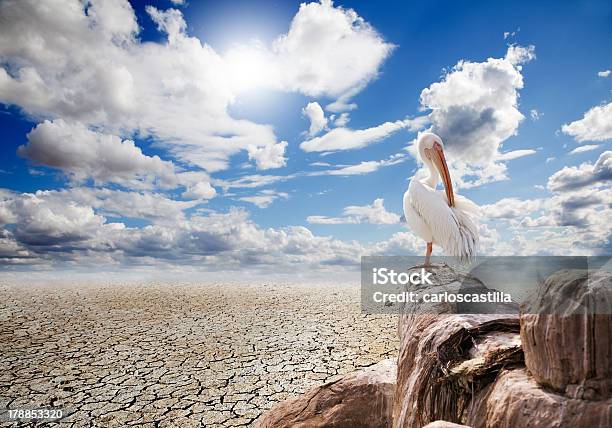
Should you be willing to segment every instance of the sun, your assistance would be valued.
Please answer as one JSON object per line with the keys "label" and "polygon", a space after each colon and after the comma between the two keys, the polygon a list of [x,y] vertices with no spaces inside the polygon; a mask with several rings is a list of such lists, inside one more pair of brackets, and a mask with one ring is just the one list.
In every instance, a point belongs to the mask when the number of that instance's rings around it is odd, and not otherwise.
{"label": "sun", "polygon": [[224,61],[227,67],[228,73],[228,78],[232,89],[238,93],[255,89],[274,87],[275,77],[274,56],[258,44],[254,43],[248,45],[238,46],[231,49],[224,56]]}

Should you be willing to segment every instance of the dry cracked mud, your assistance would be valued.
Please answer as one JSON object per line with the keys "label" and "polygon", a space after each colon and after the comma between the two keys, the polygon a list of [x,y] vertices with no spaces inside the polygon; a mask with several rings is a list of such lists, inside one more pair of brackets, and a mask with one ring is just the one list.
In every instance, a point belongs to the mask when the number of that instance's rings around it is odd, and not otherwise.
{"label": "dry cracked mud", "polygon": [[397,354],[396,317],[387,315],[365,315],[360,312],[358,285],[198,285],[180,284],[44,285],[0,284],[3,299],[0,308],[0,409],[62,408],[65,416],[57,421],[9,421],[3,410],[0,426],[91,427],[205,427],[249,426],[257,416],[277,402],[361,367],[367,366]]}

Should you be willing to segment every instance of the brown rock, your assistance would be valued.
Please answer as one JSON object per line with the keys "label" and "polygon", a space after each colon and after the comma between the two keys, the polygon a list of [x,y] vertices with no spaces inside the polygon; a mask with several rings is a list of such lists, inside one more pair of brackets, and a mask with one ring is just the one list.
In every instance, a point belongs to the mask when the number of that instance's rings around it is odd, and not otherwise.
{"label": "brown rock", "polygon": [[522,339],[526,365],[536,381],[542,385],[573,398],[596,399],[606,399],[612,396],[612,274],[603,270],[588,273],[583,270],[564,270],[551,275],[544,281],[530,305],[524,305],[521,309],[522,313],[520,318]]}
{"label": "brown rock", "polygon": [[502,366],[522,364],[522,353],[520,346],[518,318],[495,319],[492,315],[420,315],[414,317],[410,329],[405,322],[399,325],[405,329],[398,359],[398,370],[394,412],[394,427],[421,427],[429,422],[441,419],[456,422],[460,422],[474,392],[478,391],[494,380],[497,373]]}
{"label": "brown rock", "polygon": [[291,427],[295,428],[318,427],[344,427],[348,428],[369,427],[390,427],[392,422],[392,408],[395,385],[396,366],[394,360],[389,359],[367,368],[347,375],[336,381],[314,388],[302,395],[282,402],[278,404],[255,421],[254,427],[262,428],[267,427],[273,428]]}
{"label": "brown rock", "polygon": [[[436,420],[460,422],[473,394],[494,380],[498,370],[505,365],[522,364],[522,354],[520,346],[518,315],[480,314],[454,314],[458,309],[454,304],[439,304],[426,307],[422,305],[403,308],[399,321],[400,349],[398,359],[398,369],[396,393],[394,405],[394,427],[419,427]],[[447,266],[434,266],[435,274],[434,287],[443,287],[447,290],[456,288],[457,283],[464,287],[481,289],[486,287],[477,279],[457,272]],[[505,314],[507,308],[501,308],[501,312]]]}
{"label": "brown rock", "polygon": [[467,414],[466,423],[473,427],[492,428],[513,428],[518,427],[543,428],[558,427],[587,428],[607,428],[612,426],[612,399],[599,401],[573,399],[542,389],[528,373],[525,369],[516,369],[509,371],[503,371],[494,383],[477,394]]}

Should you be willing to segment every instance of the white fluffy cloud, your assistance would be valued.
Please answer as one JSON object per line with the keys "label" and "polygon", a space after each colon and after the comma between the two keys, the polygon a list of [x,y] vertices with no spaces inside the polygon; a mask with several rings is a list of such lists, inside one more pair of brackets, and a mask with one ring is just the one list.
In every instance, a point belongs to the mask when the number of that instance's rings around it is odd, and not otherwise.
{"label": "white fluffy cloud", "polygon": [[90,178],[99,183],[111,182],[133,186],[143,182],[151,184],[156,182],[163,187],[175,187],[177,183],[173,163],[161,160],[158,156],[147,156],[130,140],[122,140],[117,136],[93,131],[78,122],[68,123],[61,119],[53,121],[44,121],[27,134],[28,143],[18,148],[19,155],[38,165],[42,165],[60,169],[68,174],[76,181],[82,181]]}
{"label": "white fluffy cloud", "polygon": [[[115,208],[123,210],[126,206],[104,191],[83,195],[73,192],[68,195],[60,195],[61,192],[38,192],[34,194],[18,194],[4,191],[0,197],[0,208],[10,214],[3,220],[14,226],[11,233],[5,229],[0,237],[0,263],[7,264],[41,263],[48,264],[78,262],[80,266],[98,262],[132,264],[192,264],[206,262],[218,269],[246,269],[256,266],[275,266],[281,269],[326,265],[356,265],[365,248],[355,242],[344,242],[327,237],[314,236],[307,228],[298,226],[262,229],[252,222],[245,211],[233,209],[226,213],[210,213],[206,215],[193,215],[187,220],[180,215],[171,222],[169,218],[141,228],[130,228],[119,222],[109,222],[98,210],[112,214]],[[144,210],[151,214],[159,202],[156,196],[123,195],[132,198]]]}
{"label": "white fluffy cloud", "polygon": [[264,169],[280,168],[286,164],[286,160],[284,156],[285,151],[288,144],[285,140],[281,142],[262,147],[258,147],[254,145],[249,145],[247,148],[249,159],[255,160],[258,169],[266,170]]}
{"label": "white fluffy cloud", "polygon": [[321,0],[320,3],[302,3],[298,12],[293,19],[288,33],[278,38],[272,48],[282,71],[282,79],[290,90],[297,90],[309,96],[326,96],[345,99],[355,94],[377,75],[379,67],[393,49],[393,45],[387,42],[366,22],[353,10],[333,6],[332,0]]}
{"label": "white fluffy cloud", "polygon": [[393,48],[377,32],[352,10],[336,7],[329,1],[301,5],[286,34],[281,36],[269,47],[242,46],[226,57],[186,32],[187,25],[178,9],[159,10],[150,6],[145,8],[167,40],[158,43],[142,43],[138,38],[139,27],[133,10],[126,0],[95,1],[83,3],[76,0],[53,0],[44,4],[33,0],[8,0],[0,4],[0,14],[5,18],[0,29],[0,103],[17,105],[31,116],[81,122],[86,126],[94,125],[103,132],[117,135],[151,137],[167,148],[174,157],[212,172],[228,168],[228,158],[242,150],[247,150],[260,168],[283,166],[283,142],[278,141],[271,126],[235,119],[227,111],[248,80],[260,70],[258,85],[275,89],[301,92],[308,95],[336,98],[353,95],[378,74],[378,69]]}
{"label": "white fluffy cloud", "polygon": [[350,121],[350,116],[348,112],[343,112],[336,116],[332,114],[333,122],[334,126],[339,127],[346,127],[346,126]]}
{"label": "white fluffy cloud", "polygon": [[[58,209],[63,205],[70,205],[92,209],[96,215],[112,218],[124,217],[144,220],[154,223],[165,223],[172,224],[186,219],[184,211],[197,205],[201,202],[197,200],[184,201],[174,200],[161,194],[148,192],[135,192],[95,188],[78,187],[70,189],[56,191],[40,190],[32,194],[24,194],[12,193],[7,197],[0,199],[0,212],[11,213],[11,217],[6,217],[4,224],[18,223],[17,216],[25,213],[20,209],[24,201],[33,201],[33,205],[39,205],[44,208],[47,204]],[[0,214],[0,224],[3,218]]]}
{"label": "white fluffy cloud", "polygon": [[532,45],[525,47],[518,45],[509,45],[505,58],[508,61],[512,64],[519,66],[519,65],[530,61],[536,58],[535,51],[535,46]]}
{"label": "white fluffy cloud", "polygon": [[309,136],[313,136],[317,134],[321,131],[325,129],[328,121],[323,110],[320,105],[316,102],[311,102],[302,110],[303,115],[307,117],[310,121],[310,125],[308,133]]}
{"label": "white fluffy cloud", "polygon": [[592,141],[603,141],[612,139],[612,103],[608,103],[600,106],[596,106],[590,109],[584,114],[583,118],[562,126],[562,132],[573,137],[579,142]]}
{"label": "white fluffy cloud", "polygon": [[216,192],[209,182],[205,181],[201,181],[193,184],[187,185],[186,190],[182,193],[182,197],[190,199],[210,199],[216,195]]}
{"label": "white fluffy cloud", "polygon": [[596,74],[600,77],[606,78],[609,77],[612,72],[612,71],[608,69],[609,70],[600,71]]}
{"label": "white fluffy cloud", "polygon": [[16,243],[27,248],[30,253],[39,253],[44,258],[54,251],[66,253],[84,251],[88,249],[94,249],[99,252],[113,248],[108,240],[124,227],[123,224],[107,223],[104,217],[95,213],[92,207],[80,205],[71,201],[67,201],[56,198],[51,199],[37,194],[23,194],[11,199],[6,199],[0,202],[11,215],[7,224],[14,224],[14,228],[11,233]]}
{"label": "white fluffy cloud", "polygon": [[604,152],[595,164],[585,163],[577,167],[566,167],[553,174],[548,181],[548,189],[553,195],[545,198],[526,200],[515,198],[505,198],[493,204],[481,207],[488,221],[503,222],[511,226],[512,237],[504,239],[512,245],[504,251],[508,254],[537,254],[570,255],[608,254],[612,249],[612,237],[609,226],[612,219],[609,208],[612,203],[611,185],[612,181],[612,152]]}
{"label": "white fluffy cloud", "polygon": [[427,122],[427,117],[416,117],[418,118],[401,120],[393,122],[386,122],[377,126],[361,130],[357,130],[341,127],[335,128],[320,137],[316,137],[301,143],[300,148],[307,152],[324,152],[355,149],[362,148],[374,143],[381,141],[402,129],[407,129],[414,131],[421,129]]}
{"label": "white fluffy cloud", "polygon": [[399,214],[388,212],[384,206],[384,200],[378,197],[371,205],[359,206],[348,206],[343,209],[343,217],[311,216],[307,217],[307,222],[313,224],[358,224],[362,223],[379,224],[398,224],[400,220]]}
{"label": "white fluffy cloud", "polygon": [[515,219],[524,217],[540,209],[542,204],[540,200],[523,200],[516,198],[503,198],[495,203],[481,206],[480,211],[486,219]]}
{"label": "white fluffy cloud", "polygon": [[603,184],[612,182],[612,151],[606,151],[602,153],[594,164],[586,162],[577,167],[565,167],[555,173],[549,178],[547,186],[550,191],[566,191],[579,189],[598,183]]}
{"label": "white fluffy cloud", "polygon": [[543,209],[539,216],[525,217],[516,226],[516,236],[523,236],[521,243],[523,252],[565,255],[572,254],[580,255],[589,254],[608,254],[612,248],[612,237],[609,226],[612,219],[609,208],[612,203],[612,193],[609,186],[600,187],[606,183],[596,182],[577,191],[572,190],[556,193],[550,198],[541,200]]}
{"label": "white fluffy cloud", "polygon": [[[499,150],[504,141],[517,133],[518,126],[525,116],[518,110],[518,91],[523,88],[522,64],[535,58],[534,47],[510,46],[504,58],[490,58],[483,62],[461,61],[446,74],[441,81],[433,84],[421,92],[420,100],[423,107],[433,110],[429,116],[432,123],[432,131],[441,136],[452,161],[457,161],[463,165],[460,169],[470,169],[481,183],[498,180],[506,178],[504,160]],[[488,171],[497,170],[496,175],[490,175],[485,181],[482,172]]]}
{"label": "white fluffy cloud", "polygon": [[373,255],[422,255],[425,253],[425,243],[412,232],[396,232],[390,239],[374,244],[370,250]]}
{"label": "white fluffy cloud", "polygon": [[72,0],[57,0],[44,4],[28,0],[1,2],[0,15],[8,18],[0,30],[0,53],[6,65],[0,71],[0,102],[17,105],[31,115],[92,125],[107,133],[125,135],[136,133],[143,137],[151,137],[163,144],[176,156],[210,171],[226,168],[228,157],[252,145],[266,147],[277,142],[271,127],[231,118],[226,110],[235,96],[226,76],[223,60],[213,49],[185,33],[186,25],[180,12],[174,9],[160,11],[152,7],[146,9],[168,40],[160,43],[141,43],[137,38],[138,28],[133,10],[126,0],[95,1],[91,6]]}

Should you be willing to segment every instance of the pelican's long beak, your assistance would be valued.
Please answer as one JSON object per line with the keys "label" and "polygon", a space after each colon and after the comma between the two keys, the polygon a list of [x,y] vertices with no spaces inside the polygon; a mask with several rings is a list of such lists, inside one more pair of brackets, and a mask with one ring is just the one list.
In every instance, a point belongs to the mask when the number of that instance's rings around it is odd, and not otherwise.
{"label": "pelican's long beak", "polygon": [[434,144],[434,146],[430,153],[432,161],[433,161],[439,172],[444,185],[448,203],[451,207],[455,205],[453,188],[451,179],[448,167],[445,158],[444,152],[442,146],[439,144]]}

